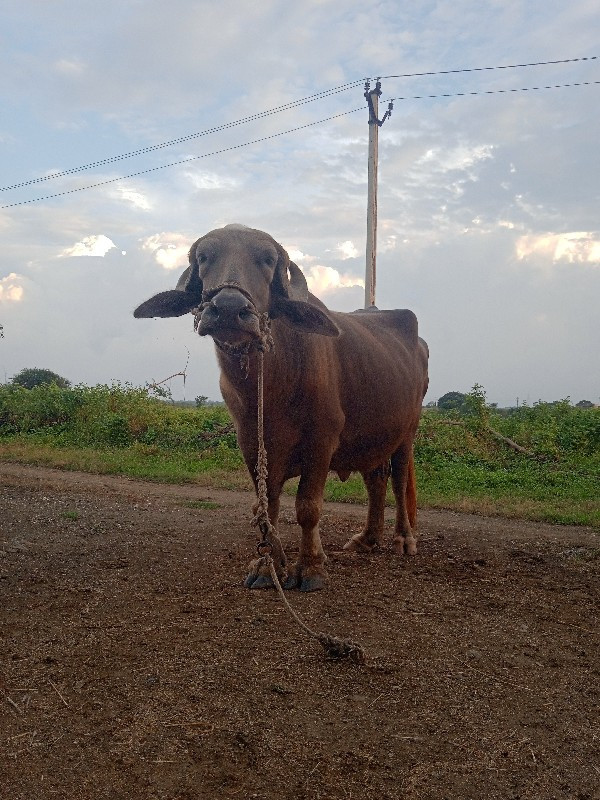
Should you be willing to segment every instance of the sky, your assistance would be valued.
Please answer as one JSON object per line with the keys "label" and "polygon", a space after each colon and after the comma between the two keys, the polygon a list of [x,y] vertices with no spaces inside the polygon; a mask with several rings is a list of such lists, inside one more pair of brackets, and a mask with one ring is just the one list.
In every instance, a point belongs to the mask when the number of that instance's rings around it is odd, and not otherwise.
{"label": "sky", "polygon": [[368,132],[364,82],[381,76],[380,117],[394,98],[392,115],[379,130],[377,306],[413,309],[430,350],[430,403],[449,391],[467,392],[476,382],[485,388],[488,401],[504,406],[562,399],[600,401],[600,11],[596,0],[467,0],[408,2],[404,0],[254,0],[168,0],[4,0],[0,14],[0,237],[0,325],[0,383],[27,367],[47,368],[77,384],[129,383],[138,386],[165,380],[175,399],[220,398],[213,341],[194,335],[192,316],[165,320],[133,320],[132,309],[154,293],[173,287],[186,265],[189,244],[213,228],[236,222],[267,231],[283,245],[306,275],[311,289],[333,310],[349,311],[364,305]]}

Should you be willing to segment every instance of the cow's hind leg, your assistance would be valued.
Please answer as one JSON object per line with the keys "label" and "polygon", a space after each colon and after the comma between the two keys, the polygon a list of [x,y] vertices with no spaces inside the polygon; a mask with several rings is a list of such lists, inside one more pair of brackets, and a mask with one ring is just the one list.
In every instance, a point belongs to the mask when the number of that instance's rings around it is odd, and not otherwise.
{"label": "cow's hind leg", "polygon": [[369,501],[366,527],[362,533],[356,534],[344,545],[344,550],[356,552],[369,553],[381,544],[384,527],[384,516],[387,485],[390,472],[390,463],[386,462],[374,470],[362,474],[367,489]]}
{"label": "cow's hind leg", "polygon": [[394,543],[394,550],[400,555],[417,555],[417,542],[415,533],[416,521],[416,484],[412,443],[403,445],[392,455],[391,464],[392,485],[396,501],[396,519]]}

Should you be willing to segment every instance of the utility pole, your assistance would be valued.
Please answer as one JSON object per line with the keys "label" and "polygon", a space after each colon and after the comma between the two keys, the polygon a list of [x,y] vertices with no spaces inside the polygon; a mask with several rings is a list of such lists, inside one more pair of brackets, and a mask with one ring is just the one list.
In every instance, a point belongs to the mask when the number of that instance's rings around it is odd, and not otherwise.
{"label": "utility pole", "polygon": [[379,128],[391,114],[393,107],[392,101],[388,104],[388,110],[380,121],[378,115],[378,104],[381,93],[381,80],[377,78],[375,89],[370,90],[370,81],[366,81],[364,95],[369,108],[368,192],[367,203],[366,269],[365,288],[365,309],[375,307],[376,267],[377,202],[378,143],[378,134]]}

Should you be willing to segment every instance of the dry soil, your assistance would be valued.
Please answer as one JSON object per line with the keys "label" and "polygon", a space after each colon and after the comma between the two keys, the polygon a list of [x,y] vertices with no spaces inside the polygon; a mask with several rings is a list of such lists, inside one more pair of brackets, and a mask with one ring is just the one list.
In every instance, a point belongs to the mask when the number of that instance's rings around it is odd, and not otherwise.
{"label": "dry soil", "polygon": [[[459,800],[476,799],[595,800],[600,797],[600,739],[599,680],[600,532],[430,510],[419,513],[420,553],[402,560],[386,548],[370,557],[342,552],[343,543],[360,528],[365,509],[327,504],[321,529],[331,577],[328,589],[314,594],[287,593],[291,603],[313,629],[358,640],[368,654],[366,665],[327,660],[321,646],[298,628],[275,592],[243,589],[246,564],[254,555],[255,532],[249,527],[251,498],[246,494],[0,464],[0,796],[9,800],[126,800],[195,800],[199,798]],[[292,500],[286,500],[281,531],[291,557],[298,548]]]}

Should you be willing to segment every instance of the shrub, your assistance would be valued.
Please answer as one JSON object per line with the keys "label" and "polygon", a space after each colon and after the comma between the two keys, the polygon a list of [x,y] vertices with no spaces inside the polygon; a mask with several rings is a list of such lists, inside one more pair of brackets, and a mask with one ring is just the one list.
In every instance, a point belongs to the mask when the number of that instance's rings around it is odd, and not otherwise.
{"label": "shrub", "polygon": [[59,388],[68,388],[71,382],[48,369],[34,368],[25,368],[15,375],[11,382],[29,389],[42,385],[56,384]]}

